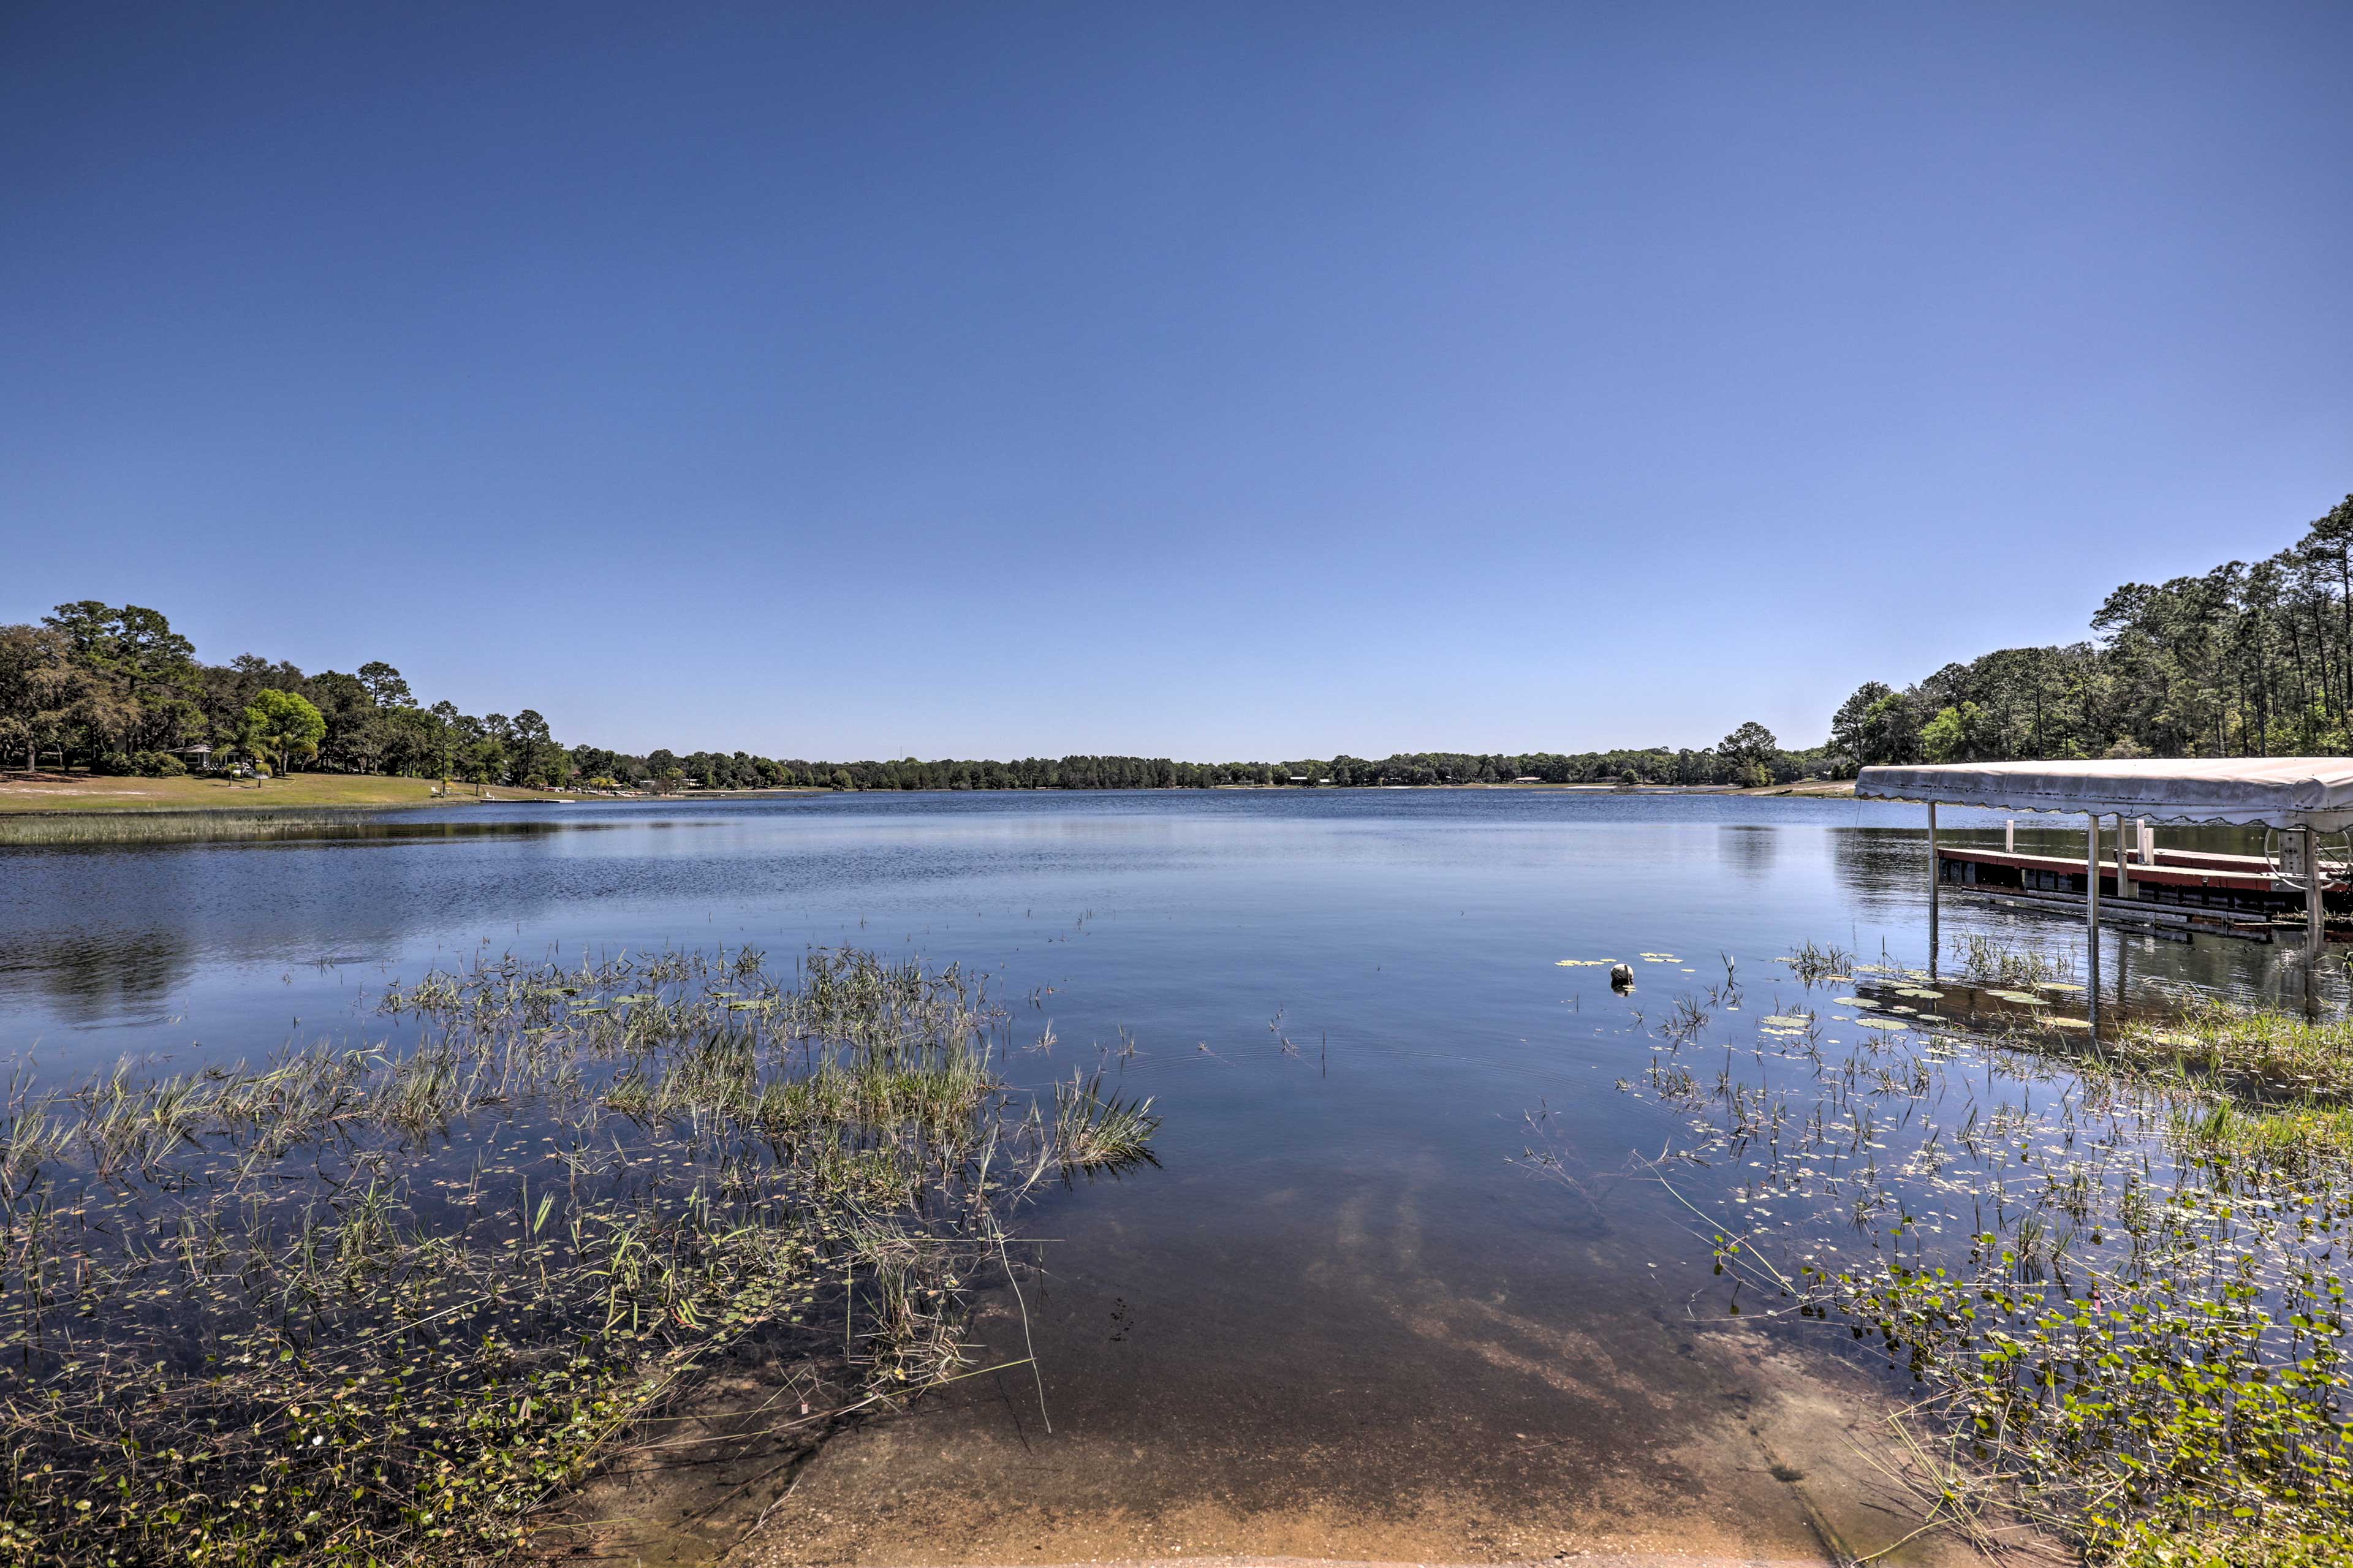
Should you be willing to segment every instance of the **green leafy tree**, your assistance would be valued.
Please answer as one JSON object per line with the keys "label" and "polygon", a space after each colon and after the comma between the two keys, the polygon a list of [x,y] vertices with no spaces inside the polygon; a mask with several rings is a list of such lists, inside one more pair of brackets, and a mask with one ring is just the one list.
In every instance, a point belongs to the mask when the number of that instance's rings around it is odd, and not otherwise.
{"label": "green leafy tree", "polygon": [[1931,763],[1945,763],[1958,760],[1962,753],[1964,743],[1963,726],[1959,712],[1955,707],[1944,708],[1921,730],[1921,752]]}
{"label": "green leafy tree", "polygon": [[1776,735],[1759,722],[1747,721],[1725,736],[1717,748],[1718,756],[1729,766],[1735,780],[1751,786],[1771,782],[1770,764],[1779,756],[1780,747]]}
{"label": "green leafy tree", "polygon": [[1866,681],[1843,701],[1831,718],[1830,743],[1834,752],[1853,767],[1877,764],[1886,760],[1876,754],[1875,739],[1870,722],[1871,710],[1877,703],[1893,695],[1892,689],[1881,681]]}
{"label": "green leafy tree", "polygon": [[314,757],[326,732],[326,721],[315,706],[303,697],[272,689],[263,689],[245,711],[240,739],[245,747],[261,756],[277,758],[279,774],[285,774],[292,759]]}
{"label": "green leafy tree", "polygon": [[58,605],[43,625],[62,638],[70,658],[85,675],[60,721],[89,754],[167,748],[201,731],[201,678],[189,640],[172,630],[166,617],[155,610],[135,605],[110,606],[94,599]]}
{"label": "green leafy tree", "polygon": [[416,701],[408,683],[396,668],[383,661],[372,661],[359,666],[357,679],[377,706],[385,709],[403,709],[416,707]]}
{"label": "green leafy tree", "polygon": [[53,627],[19,625],[0,627],[0,752],[22,755],[26,771],[37,769],[40,749],[60,743],[78,700],[91,678],[74,659],[67,638]]}

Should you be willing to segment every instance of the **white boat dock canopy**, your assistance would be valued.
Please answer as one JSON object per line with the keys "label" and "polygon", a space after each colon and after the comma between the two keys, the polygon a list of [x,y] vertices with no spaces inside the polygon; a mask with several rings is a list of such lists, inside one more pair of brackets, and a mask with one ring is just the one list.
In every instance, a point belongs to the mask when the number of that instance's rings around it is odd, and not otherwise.
{"label": "white boat dock canopy", "polygon": [[2119,816],[2170,824],[2218,823],[2335,832],[2353,828],[2353,758],[2144,759],[2063,762],[2043,761],[1862,768],[1856,782],[1856,797],[2025,811]]}

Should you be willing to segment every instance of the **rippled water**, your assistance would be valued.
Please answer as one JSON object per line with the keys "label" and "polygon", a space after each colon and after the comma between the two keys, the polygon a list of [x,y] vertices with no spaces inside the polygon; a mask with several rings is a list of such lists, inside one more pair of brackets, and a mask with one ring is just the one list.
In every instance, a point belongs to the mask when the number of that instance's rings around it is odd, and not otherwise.
{"label": "rippled water", "polygon": [[[1029,1300],[992,1300],[979,1324],[994,1352],[1034,1339],[1044,1379],[984,1377],[837,1447],[772,1523],[768,1560],[1046,1561],[1219,1550],[1368,1555],[1536,1555],[1589,1542],[1752,1556],[1806,1555],[1814,1528],[1757,1455],[1822,1442],[1868,1391],[1799,1342],[1741,1331],[1676,1199],[1629,1164],[1674,1142],[1683,1120],[1619,1084],[1641,1079],[1671,1003],[1738,971],[1757,1016],[1800,995],[1775,959],[1805,940],[1925,961],[1925,843],[1916,809],[1820,800],[1494,791],[833,796],[773,802],[470,807],[462,837],[397,816],[379,835],[312,842],[0,851],[0,1044],[54,1078],[144,1056],[180,1064],[260,1058],[288,1042],[388,1035],[373,1000],[389,980],[506,952],[532,959],[749,942],[773,956],[843,942],[987,969],[1016,1017],[1008,1076],[1030,1083],[1100,1063],[1166,1115],[1155,1168],[1060,1194],[1031,1216],[1047,1272]],[[2199,987],[2253,998],[2291,986],[2272,949],[2211,938],[2187,943],[2106,932],[2103,978],[2140,996]],[[2073,923],[1948,901],[1943,931],[2079,944]],[[1574,1178],[1564,1186],[1525,1168],[1533,1114]],[[1635,961],[1633,995],[1561,959]],[[1949,813],[1956,833],[2000,833],[1999,817]]]}

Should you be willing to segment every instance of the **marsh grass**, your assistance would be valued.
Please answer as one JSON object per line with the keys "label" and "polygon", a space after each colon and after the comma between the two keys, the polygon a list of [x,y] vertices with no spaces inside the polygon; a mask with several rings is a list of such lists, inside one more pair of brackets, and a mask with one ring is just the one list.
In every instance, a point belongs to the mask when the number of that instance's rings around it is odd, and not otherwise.
{"label": "marsh grass", "polygon": [[1117,1168],[1151,1159],[1149,1145],[1161,1122],[1148,1097],[1139,1101],[1104,1091],[1101,1070],[1083,1078],[1075,1069],[1071,1080],[1055,1084],[1054,1145],[1060,1163],[1067,1170]]}
{"label": "marsh grass", "polygon": [[2046,984],[2072,984],[2074,978],[2074,960],[2072,949],[2051,952],[2037,947],[2013,945],[1991,935],[1970,933],[1960,936],[1953,945],[1966,978],[1979,985],[2021,990]]}
{"label": "marsh grass", "polygon": [[2189,1158],[2218,1163],[2238,1163],[2257,1170],[2292,1169],[2301,1173],[2353,1169],[2353,1108],[2323,1104],[2247,1106],[2224,1098],[2191,1102],[2175,1112],[2167,1132],[2169,1142]]}
{"label": "marsh grass", "polygon": [[2273,1096],[2353,1099],[2353,1019],[2311,1020],[2278,1013],[2244,1009],[2206,997],[2193,1002],[2170,1017],[2128,1021],[2101,1041],[2102,1049],[2120,1067],[2147,1071],[2179,1071],[2214,1079],[2244,1090]]}
{"label": "marsh grass", "polygon": [[[0,1115],[0,1554],[24,1563],[490,1563],[529,1546],[541,1511],[636,1435],[649,1412],[681,1406],[719,1368],[742,1362],[822,1369],[848,1408],[870,1408],[969,1370],[961,1303],[1004,1250],[1000,1219],[1049,1169],[1145,1156],[1149,1117],[1112,1099],[1094,1115],[1050,1121],[1000,1085],[989,1065],[1003,1017],[969,976],[851,952],[814,952],[786,979],[747,950],[561,969],[506,961],[424,976],[382,998],[416,1037],[408,1050],[310,1048],[254,1067],[153,1077],[125,1068],[52,1093],[19,1077]],[[832,1418],[802,1402],[798,1415],[758,1424],[767,1436]]]}
{"label": "marsh grass", "polygon": [[[2071,1542],[2088,1562],[2136,1568],[2353,1563],[2353,1457],[2345,1425],[2353,1391],[2343,1272],[2353,1233],[2353,1088],[2343,1056],[2353,1029],[2206,1005],[2175,1020],[2128,1026],[2121,1041],[2056,1046],[2026,1033],[1975,1034],[1924,1016],[1904,1031],[1865,1030],[1792,1006],[1715,1065],[1736,1020],[1659,1030],[1644,1089],[1687,1118],[1690,1137],[1637,1165],[1668,1185],[1729,1290],[1725,1308],[1793,1334],[1822,1334],[1911,1383],[1886,1458],[1920,1500],[1925,1520],[1993,1551],[2028,1529]],[[1532,1148],[1532,1168],[1566,1169],[1563,1158]]]}
{"label": "marsh grass", "polygon": [[1851,975],[1855,966],[1855,954],[1834,944],[1817,944],[1809,941],[1784,960],[1802,984],[1810,986]]}
{"label": "marsh grass", "polygon": [[381,819],[378,810],[365,807],[279,807],[0,813],[0,847],[90,844],[93,845],[314,837],[359,829]]}

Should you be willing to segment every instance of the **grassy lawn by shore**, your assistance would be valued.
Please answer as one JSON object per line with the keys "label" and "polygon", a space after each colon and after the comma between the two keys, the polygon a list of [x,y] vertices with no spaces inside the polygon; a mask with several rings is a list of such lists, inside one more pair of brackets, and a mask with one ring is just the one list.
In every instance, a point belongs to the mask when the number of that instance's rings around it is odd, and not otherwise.
{"label": "grassy lawn by shore", "polygon": [[1854,793],[1854,782],[1851,780],[1807,780],[1787,784],[1777,784],[1760,788],[1741,790],[1737,793],[1754,795],[1794,795],[1824,798],[1852,798]]}
{"label": "grassy lawn by shore", "polygon": [[[0,814],[20,812],[226,809],[396,807],[442,804],[432,795],[435,781],[415,778],[304,773],[269,780],[112,777],[61,773],[0,774]],[[491,786],[487,795],[498,801],[566,799],[565,793]],[[466,804],[477,800],[472,785],[454,785],[447,804]]]}

